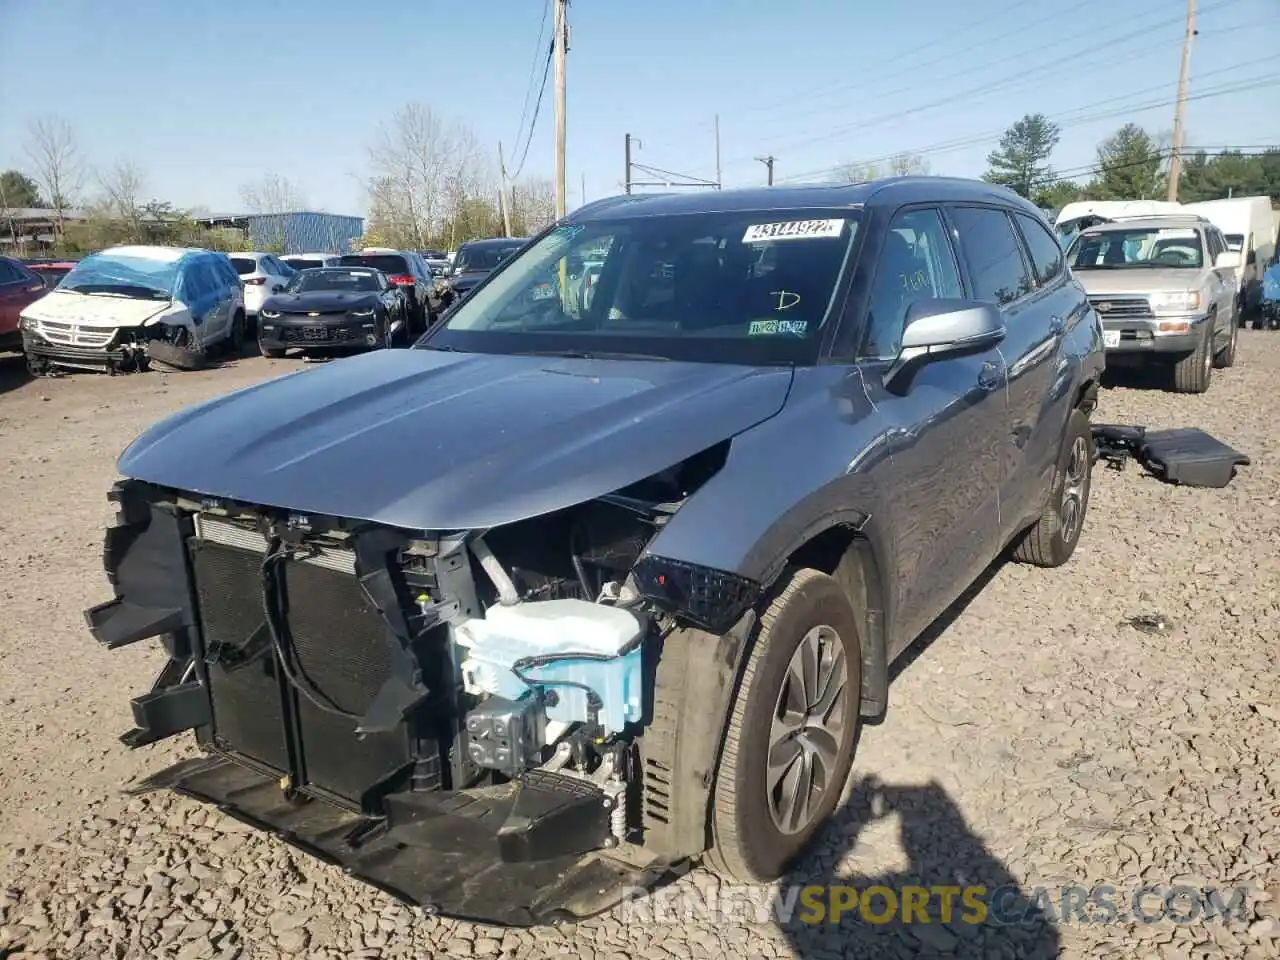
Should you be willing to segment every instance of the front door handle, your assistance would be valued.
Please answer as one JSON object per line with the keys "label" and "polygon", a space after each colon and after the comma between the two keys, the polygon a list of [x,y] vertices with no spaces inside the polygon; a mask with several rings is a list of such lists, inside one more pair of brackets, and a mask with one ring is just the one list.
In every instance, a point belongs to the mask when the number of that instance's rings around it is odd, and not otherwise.
{"label": "front door handle", "polygon": [[979,386],[988,391],[994,390],[999,386],[1000,380],[1001,365],[991,361],[987,361],[983,365],[979,374],[978,381]]}

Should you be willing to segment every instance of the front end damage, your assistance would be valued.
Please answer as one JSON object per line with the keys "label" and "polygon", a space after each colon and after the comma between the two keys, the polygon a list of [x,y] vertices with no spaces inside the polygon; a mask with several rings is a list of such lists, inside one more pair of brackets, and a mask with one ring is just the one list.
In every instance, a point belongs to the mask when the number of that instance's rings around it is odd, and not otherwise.
{"label": "front end damage", "polygon": [[153,359],[171,366],[186,368],[198,365],[195,356],[201,352],[193,346],[189,331],[185,326],[160,323],[123,327],[99,326],[24,316],[22,320],[22,343],[31,373],[36,376],[47,376],[62,368],[119,374],[147,371]]}
{"label": "front end damage", "polygon": [[[705,798],[719,729],[707,716],[724,715],[741,646],[732,627],[748,619],[759,588],[731,574],[693,568],[644,553],[647,545],[685,496],[723,463],[724,446],[688,460],[674,473],[561,511],[485,531],[422,532],[185,495],[127,479],[113,489],[119,519],[106,538],[105,563],[116,597],[86,612],[93,636],[112,648],[159,636],[169,658],[150,692],[132,701],[136,726],[121,739],[134,748],[192,729],[206,754],[149,777],[134,792],[171,788],[272,832],[405,901],[445,915],[505,925],[530,925],[597,914],[702,850],[699,833],[706,810],[674,809],[673,796]],[[706,643],[680,653],[681,690],[699,703],[665,703],[658,736],[650,736],[664,644],[687,627],[703,630]],[[675,736],[675,710],[701,719],[701,744]]]}

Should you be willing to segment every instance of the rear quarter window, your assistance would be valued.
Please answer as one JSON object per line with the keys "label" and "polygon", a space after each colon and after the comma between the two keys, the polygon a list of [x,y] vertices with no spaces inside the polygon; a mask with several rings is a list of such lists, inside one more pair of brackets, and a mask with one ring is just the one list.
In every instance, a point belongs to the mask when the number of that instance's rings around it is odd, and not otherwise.
{"label": "rear quarter window", "polygon": [[1064,256],[1060,245],[1047,228],[1033,218],[1022,214],[1016,214],[1016,219],[1028,247],[1037,281],[1042,285],[1049,284],[1063,272]]}
{"label": "rear quarter window", "polygon": [[1024,260],[1008,214],[999,208],[958,207],[952,211],[958,230],[961,250],[973,284],[975,298],[1003,305],[1018,299],[1034,288],[1034,280]]}

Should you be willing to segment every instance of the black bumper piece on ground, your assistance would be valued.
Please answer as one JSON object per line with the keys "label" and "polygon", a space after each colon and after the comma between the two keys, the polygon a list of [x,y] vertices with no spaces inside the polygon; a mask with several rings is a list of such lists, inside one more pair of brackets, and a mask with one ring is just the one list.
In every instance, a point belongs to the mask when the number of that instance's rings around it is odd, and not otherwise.
{"label": "black bumper piece on ground", "polygon": [[1166,482],[1188,486],[1218,488],[1225,487],[1235,475],[1237,467],[1250,465],[1250,458],[1196,428],[1149,430],[1145,427],[1107,424],[1095,424],[1092,429],[1097,457],[1122,470],[1129,457],[1138,460],[1148,471]]}
{"label": "black bumper piece on ground", "polygon": [[[435,914],[473,922],[521,927],[580,920],[610,909],[635,890],[650,886],[654,875],[589,849],[599,845],[608,817],[590,816],[583,806],[588,803],[603,812],[598,799],[580,791],[560,791],[535,778],[517,788],[511,785],[460,792],[403,793],[389,797],[386,820],[373,820],[321,801],[290,800],[275,780],[222,758],[185,760],[146,779],[129,791],[132,795],[167,789],[214,805],[236,819],[279,836],[287,842],[406,903]],[[512,859],[523,854],[540,859]]]}

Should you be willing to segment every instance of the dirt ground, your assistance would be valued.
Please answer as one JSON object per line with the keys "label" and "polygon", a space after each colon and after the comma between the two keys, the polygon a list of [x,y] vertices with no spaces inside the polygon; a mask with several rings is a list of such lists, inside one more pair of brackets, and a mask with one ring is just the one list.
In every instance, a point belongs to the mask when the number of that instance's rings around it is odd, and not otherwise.
{"label": "dirt ground", "polygon": [[[887,720],[862,732],[852,800],[793,882],[898,887],[906,883],[1009,886],[1037,918],[1029,924],[874,924],[851,913],[837,925],[614,914],[575,926],[519,933],[425,917],[195,803],[165,796],[123,800],[118,787],[190,750],[185,742],[129,753],[116,740],[131,724],[127,701],[147,688],[161,660],[147,644],[111,653],[96,647],[81,611],[110,597],[100,557],[116,454],[150,423],[187,405],[298,368],[299,361],[252,359],[201,373],[28,380],[17,362],[0,361],[0,599],[0,960],[7,957],[374,958],[567,955],[586,958],[951,956],[1276,957],[1280,955],[1280,434],[1276,420],[1280,335],[1242,330],[1237,367],[1216,373],[1208,395],[1178,396],[1131,381],[1103,390],[1098,421],[1201,427],[1254,458],[1222,491],[1163,486],[1133,466],[1121,473],[1097,469],[1084,538],[1072,563],[1054,572],[1001,564],[917,645],[896,672]],[[1177,884],[1195,891],[1248,888],[1240,909],[1218,920],[1161,910],[1161,896]],[[1059,902],[1063,885],[1115,887],[1118,914],[1095,923]],[[697,870],[670,890],[705,896],[714,879]],[[1131,916],[1132,891],[1151,887],[1145,924]],[[1170,628],[1146,633],[1125,621],[1158,613]]]}

